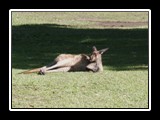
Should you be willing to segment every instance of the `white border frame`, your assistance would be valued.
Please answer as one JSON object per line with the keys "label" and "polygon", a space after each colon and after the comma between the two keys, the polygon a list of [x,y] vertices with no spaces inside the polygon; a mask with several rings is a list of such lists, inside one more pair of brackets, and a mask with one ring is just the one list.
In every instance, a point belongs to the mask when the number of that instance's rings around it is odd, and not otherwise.
{"label": "white border frame", "polygon": [[[150,111],[151,109],[151,10],[149,9],[10,9],[9,12],[9,110],[12,111]],[[12,78],[11,74],[12,70],[11,63],[11,48],[12,40],[11,42],[12,37],[11,34],[12,20],[12,16],[11,16],[14,11],[16,12],[21,11],[23,12],[24,11],[28,12],[33,11],[44,11],[42,12],[49,11],[53,11],[53,12],[57,11],[62,12],[60,11],[65,11],[69,12],[76,11],[78,12],[83,11],[89,12],[90,11],[94,12],[103,11],[111,11],[120,12],[118,11],[125,12],[148,12],[149,14],[149,27],[148,25],[149,33],[149,84],[148,82],[149,86],[149,108],[147,109],[139,109],[141,108],[133,109],[126,109],[128,108],[120,109],[106,109],[108,108],[100,109],[90,109],[86,108],[82,109],[71,109],[73,108],[67,109],[55,109],[57,108],[49,109],[36,109],[38,108],[28,109],[23,108],[21,109],[12,109],[11,106],[12,102],[11,97],[12,92],[11,87],[11,76]]]}

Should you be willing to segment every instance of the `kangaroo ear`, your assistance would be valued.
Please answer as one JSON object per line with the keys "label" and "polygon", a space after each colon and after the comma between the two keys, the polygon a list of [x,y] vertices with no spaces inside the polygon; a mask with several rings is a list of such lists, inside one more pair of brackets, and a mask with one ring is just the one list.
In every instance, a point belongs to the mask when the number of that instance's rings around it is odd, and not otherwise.
{"label": "kangaroo ear", "polygon": [[99,53],[102,54],[106,52],[109,48],[104,48],[106,49],[99,50]]}
{"label": "kangaroo ear", "polygon": [[97,49],[94,45],[92,49],[94,50],[92,51],[97,51]]}

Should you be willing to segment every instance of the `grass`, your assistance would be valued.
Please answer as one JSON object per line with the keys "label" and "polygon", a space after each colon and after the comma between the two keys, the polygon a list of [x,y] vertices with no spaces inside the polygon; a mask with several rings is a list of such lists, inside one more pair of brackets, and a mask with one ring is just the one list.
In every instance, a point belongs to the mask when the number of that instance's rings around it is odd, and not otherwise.
{"label": "grass", "polygon": [[[96,24],[99,22],[110,21],[127,22],[127,21],[132,22],[147,22],[148,20],[148,12],[13,12],[12,15],[13,18],[16,18],[12,20],[13,25],[17,25],[32,24],[51,24],[66,25],[67,27],[84,28],[103,28],[103,26],[99,25]],[[141,27],[147,27],[147,25],[142,25],[144,26],[138,26]]]}
{"label": "grass", "polygon": [[[125,27],[110,27],[100,24],[98,26],[96,21],[101,22],[107,21],[134,22],[144,22],[148,21],[147,12],[85,12],[85,14],[82,12],[46,12],[13,12],[12,15],[12,108],[148,108],[148,25]],[[110,47],[109,51],[103,55],[104,72],[100,73],[84,72],[56,73],[49,73],[44,76],[40,76],[36,74],[25,75],[21,74],[16,74],[22,71],[38,67],[40,67],[49,63],[59,54],[64,53],[69,53],[76,54],[85,53],[90,54],[94,45],[99,49]]]}
{"label": "grass", "polygon": [[122,108],[147,108],[148,101],[146,98],[148,97],[147,88],[148,81],[147,80],[147,71],[117,71],[119,72],[113,71],[107,71],[109,72],[97,73],[96,74],[90,73],[79,72],[73,73],[60,73],[48,74],[45,76],[39,76],[35,74],[29,75],[21,75],[13,74],[13,80],[12,85],[14,89],[12,90],[13,96],[13,108],[65,108]]}
{"label": "grass", "polygon": [[[77,72],[75,73],[57,73],[51,74],[44,76],[40,76],[32,74],[33,75],[20,75],[14,74],[13,77],[14,81],[12,83],[13,88],[12,92],[13,98],[13,108],[71,108],[147,108],[148,100],[146,99],[148,96],[147,89],[147,76],[143,77],[147,74],[147,71],[117,71],[119,72],[107,71],[109,72],[97,73],[96,74],[92,73]],[[132,76],[135,75],[135,77]],[[130,77],[130,79],[127,78]]]}

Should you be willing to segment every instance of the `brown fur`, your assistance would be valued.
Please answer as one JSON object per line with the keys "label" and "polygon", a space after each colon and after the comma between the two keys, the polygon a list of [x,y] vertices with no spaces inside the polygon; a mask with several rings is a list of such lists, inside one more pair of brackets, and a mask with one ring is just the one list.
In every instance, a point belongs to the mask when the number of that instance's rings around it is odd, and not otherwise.
{"label": "brown fur", "polygon": [[76,55],[68,54],[61,54],[55,58],[54,62],[46,66],[43,66],[43,67],[30,70],[22,72],[24,74],[26,74],[38,72],[41,74],[43,74],[49,72],[62,72],[79,71],[95,71],[93,72],[103,71],[102,59],[101,56],[107,49],[103,49],[99,51],[97,51],[96,47],[93,47],[93,52],[90,56],[83,54]]}

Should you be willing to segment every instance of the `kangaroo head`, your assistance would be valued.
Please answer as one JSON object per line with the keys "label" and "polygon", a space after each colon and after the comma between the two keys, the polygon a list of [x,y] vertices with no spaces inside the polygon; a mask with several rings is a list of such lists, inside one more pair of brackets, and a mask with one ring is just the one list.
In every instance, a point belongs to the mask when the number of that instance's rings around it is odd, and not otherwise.
{"label": "kangaroo head", "polygon": [[101,59],[102,54],[106,52],[109,48],[101,49],[102,50],[97,50],[97,49],[94,45],[93,47],[93,51],[90,57],[90,61],[93,62],[99,59]]}

